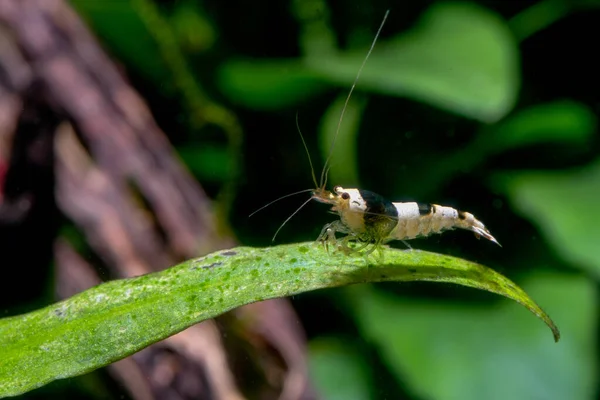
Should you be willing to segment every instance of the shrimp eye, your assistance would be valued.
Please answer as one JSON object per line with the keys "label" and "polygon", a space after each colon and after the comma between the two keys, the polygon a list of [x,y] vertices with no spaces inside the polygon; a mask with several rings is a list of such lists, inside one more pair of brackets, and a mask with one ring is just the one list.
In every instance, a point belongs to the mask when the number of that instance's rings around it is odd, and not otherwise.
{"label": "shrimp eye", "polygon": [[341,188],[341,186],[337,185],[339,186],[334,186],[333,191],[336,193],[338,193]]}
{"label": "shrimp eye", "polygon": [[350,197],[349,193],[345,192],[341,194],[342,199],[347,200],[350,198]]}

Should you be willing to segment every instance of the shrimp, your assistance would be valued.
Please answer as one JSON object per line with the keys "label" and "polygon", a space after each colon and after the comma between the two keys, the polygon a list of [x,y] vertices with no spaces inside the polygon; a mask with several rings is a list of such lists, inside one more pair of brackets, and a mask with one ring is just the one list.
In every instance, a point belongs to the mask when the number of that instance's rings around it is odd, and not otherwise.
{"label": "shrimp", "polygon": [[392,202],[383,197],[371,191],[353,188],[348,189],[340,186],[335,186],[332,192],[320,189],[314,191],[311,198],[319,202],[332,205],[331,210],[339,215],[340,219],[325,225],[318,239],[328,243],[337,242],[336,233],[342,233],[346,234],[341,244],[342,249],[351,250],[347,243],[352,240],[364,243],[360,249],[371,243],[375,244],[368,254],[374,250],[380,245],[395,240],[408,240],[458,228],[472,231],[477,238],[483,237],[501,246],[482,222],[477,219],[473,214],[450,207],[433,204],[410,202]]}
{"label": "shrimp", "polygon": [[[267,204],[254,212],[251,216],[257,212],[284,198],[302,193],[311,192],[311,196],[282,223],[273,237],[273,242],[284,225],[312,200],[331,205],[331,211],[338,215],[340,219],[327,224],[323,228],[317,240],[328,246],[334,243],[347,252],[359,251],[374,243],[372,248],[366,251],[366,256],[382,245],[394,240],[404,241],[458,228],[472,231],[477,238],[483,237],[501,246],[482,222],[472,214],[446,206],[413,202],[392,202],[373,192],[361,189],[335,186],[332,191],[326,189],[331,158],[335,144],[347,106],[362,71],[375,45],[389,14],[389,9],[385,14],[369,50],[359,69],[342,109],[337,128],[318,182],[308,148],[300,129],[296,118],[297,129],[307,155],[315,188],[304,190],[283,196]],[[341,241],[336,237],[337,233],[345,234]],[[349,246],[350,241],[359,243],[353,248]]]}

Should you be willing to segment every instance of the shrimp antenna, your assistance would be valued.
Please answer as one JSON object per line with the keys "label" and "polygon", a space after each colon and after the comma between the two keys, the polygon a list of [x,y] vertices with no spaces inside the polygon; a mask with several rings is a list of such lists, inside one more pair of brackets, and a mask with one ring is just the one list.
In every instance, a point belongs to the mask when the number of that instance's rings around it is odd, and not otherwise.
{"label": "shrimp antenna", "polygon": [[[308,147],[304,138],[301,132],[299,124],[299,116],[297,111],[296,116],[296,126],[306,153],[309,163],[311,170],[312,178],[316,188],[318,187],[315,173],[312,161]],[[311,188],[288,194],[280,197],[270,202],[251,213],[249,216],[250,217],[262,210],[277,202],[281,200],[298,194],[310,192],[315,190]],[[287,222],[287,220],[283,223]]]}
{"label": "shrimp antenna", "polygon": [[315,172],[310,154],[308,147],[304,138],[301,132],[299,122],[299,115],[297,111],[296,114],[296,124],[297,130],[299,134],[306,153],[310,165],[312,178],[315,185],[315,188],[319,187],[317,183]]}
{"label": "shrimp antenna", "polygon": [[280,226],[275,233],[272,239],[272,242],[274,242],[276,237],[281,229],[285,226],[286,223],[290,220],[307,204],[313,199],[312,195],[309,199],[308,199],[293,212]]}
{"label": "shrimp antenna", "polygon": [[284,195],[270,202],[251,213],[248,217],[252,217],[255,214],[262,210],[279,201],[286,198],[303,193],[305,193],[313,191],[314,189],[310,188],[312,189],[307,189],[299,191]]}
{"label": "shrimp antenna", "polygon": [[[299,124],[299,116],[297,111],[296,116],[296,126],[306,153],[310,165],[312,178],[316,188],[318,187],[314,168],[308,147],[304,138],[301,132]],[[280,197],[270,202],[251,213],[248,217],[252,217],[253,215],[275,203],[281,200],[298,194],[310,192],[315,190],[311,188],[288,194]],[[284,222],[284,224],[289,220],[289,219]]]}
{"label": "shrimp antenna", "polygon": [[320,183],[319,187],[325,187],[327,180],[327,176],[329,169],[329,165],[342,122],[347,106],[364,67],[368,59],[374,48],[380,34],[389,14],[390,10],[387,10],[371,45],[367,54],[360,67],[343,106],[332,143],[320,177]]}

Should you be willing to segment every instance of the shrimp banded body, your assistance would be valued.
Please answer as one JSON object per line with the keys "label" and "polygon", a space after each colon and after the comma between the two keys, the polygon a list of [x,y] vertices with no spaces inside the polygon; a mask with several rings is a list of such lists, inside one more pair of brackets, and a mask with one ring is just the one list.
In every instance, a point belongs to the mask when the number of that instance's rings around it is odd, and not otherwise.
{"label": "shrimp banded body", "polygon": [[472,231],[477,238],[483,237],[499,245],[498,241],[494,238],[484,224],[470,213],[435,204],[425,204],[413,202],[392,202],[377,194],[366,190],[356,189],[346,189],[337,185],[332,192],[325,190],[316,190],[313,194],[313,199],[333,206],[332,211],[338,214],[340,219],[324,226],[320,240],[337,241],[335,234],[339,232],[347,234],[342,243],[345,248],[349,240],[359,241],[366,244],[371,243],[380,244],[395,240],[408,240],[458,228]]}

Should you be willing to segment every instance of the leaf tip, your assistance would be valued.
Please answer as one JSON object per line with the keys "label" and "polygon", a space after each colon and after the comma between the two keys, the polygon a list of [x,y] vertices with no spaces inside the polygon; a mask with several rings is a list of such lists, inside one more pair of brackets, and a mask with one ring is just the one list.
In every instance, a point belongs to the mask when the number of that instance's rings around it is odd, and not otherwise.
{"label": "leaf tip", "polygon": [[561,335],[559,330],[557,326],[553,324],[549,326],[551,327],[552,332],[554,337],[555,343],[559,343],[558,342],[560,339]]}

